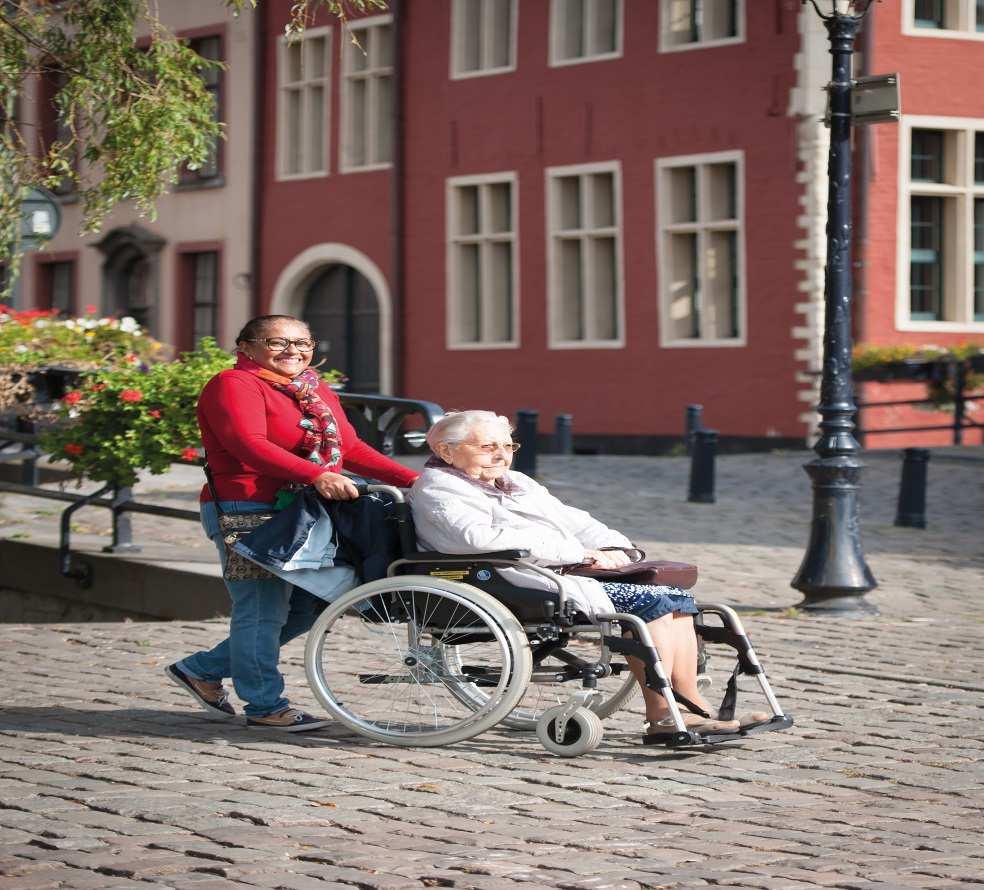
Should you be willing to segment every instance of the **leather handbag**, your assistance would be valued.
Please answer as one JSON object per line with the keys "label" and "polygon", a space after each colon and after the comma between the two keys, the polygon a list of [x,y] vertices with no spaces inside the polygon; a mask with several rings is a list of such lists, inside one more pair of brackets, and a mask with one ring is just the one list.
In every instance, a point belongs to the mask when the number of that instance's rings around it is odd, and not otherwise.
{"label": "leather handbag", "polygon": [[698,569],[695,565],[671,561],[646,559],[644,551],[634,548],[606,547],[602,550],[624,550],[631,558],[633,554],[637,554],[636,558],[627,565],[613,569],[596,567],[592,564],[580,564],[566,568],[564,573],[594,578],[600,581],[614,581],[633,584],[660,585],[676,587],[680,589],[689,589],[695,585],[698,577]]}
{"label": "leather handbag", "polygon": [[229,581],[266,580],[277,577],[258,564],[248,559],[231,548],[242,537],[250,533],[272,518],[275,513],[269,512],[227,512],[222,510],[219,499],[215,490],[210,469],[206,463],[204,469],[208,486],[216,509],[219,528],[225,548],[226,559],[222,577]]}

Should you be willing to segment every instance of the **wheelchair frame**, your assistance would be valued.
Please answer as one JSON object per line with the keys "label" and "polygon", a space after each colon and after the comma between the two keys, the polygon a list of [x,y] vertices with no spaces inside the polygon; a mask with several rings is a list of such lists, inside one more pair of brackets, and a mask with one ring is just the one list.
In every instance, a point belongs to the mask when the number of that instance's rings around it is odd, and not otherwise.
{"label": "wheelchair frame", "polygon": [[[734,649],[738,658],[722,706],[733,715],[739,674],[754,675],[772,714],[767,721],[734,732],[702,733],[688,727],[645,622],[633,615],[614,612],[597,616],[598,624],[580,622],[556,573],[524,561],[529,551],[517,550],[463,555],[417,552],[411,513],[401,490],[387,485],[360,485],[360,494],[382,492],[392,497],[402,555],[389,566],[387,578],[354,588],[329,605],[309,632],[305,653],[305,669],[314,694],[331,715],[359,734],[391,744],[434,746],[468,739],[499,723],[513,729],[534,730],[546,749],[563,757],[592,751],[602,739],[601,718],[612,714],[638,687],[627,664],[612,661],[612,655],[634,656],[643,663],[647,686],[664,696],[674,727],[654,742],[670,747],[704,746],[744,738],[753,733],[787,729],[794,721],[782,711],[737,613],[727,605],[701,605],[694,625],[701,643],[721,643]],[[369,640],[364,657],[383,665],[369,674],[359,652],[351,669],[344,666],[355,640],[330,653],[335,625],[356,616]],[[568,694],[567,701],[541,711],[522,705],[531,685],[548,680],[559,684],[580,681],[580,688]],[[532,570],[550,580],[553,591],[510,585],[495,569],[512,567]],[[370,693],[364,704],[356,704],[364,688],[393,684],[407,689],[376,701]],[[585,658],[568,648],[573,641],[598,636],[597,657]],[[627,676],[608,696],[597,688],[600,679]],[[397,719],[395,713],[419,703],[422,720]],[[463,655],[492,662],[491,666],[464,663]],[[559,667],[543,667],[550,657],[562,662]],[[720,626],[707,624],[706,616],[717,616]]]}

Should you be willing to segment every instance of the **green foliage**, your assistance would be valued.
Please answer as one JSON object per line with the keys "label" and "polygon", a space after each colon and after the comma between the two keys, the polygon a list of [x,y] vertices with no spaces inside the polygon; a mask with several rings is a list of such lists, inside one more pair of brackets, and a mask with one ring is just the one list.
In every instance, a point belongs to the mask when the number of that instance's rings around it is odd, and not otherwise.
{"label": "green foliage", "polygon": [[[131,200],[139,211],[153,215],[155,201],[176,182],[181,165],[202,165],[222,128],[214,119],[213,99],[203,84],[202,70],[220,63],[206,61],[164,29],[143,0],[84,0],[56,5],[19,0],[0,5],[0,103],[4,111],[0,143],[0,260],[6,261],[19,251],[19,203],[27,186],[63,187],[70,183],[83,209],[83,231],[95,231],[116,204]],[[30,74],[59,77],[60,87],[54,100],[64,131],[38,154],[35,131],[22,132],[15,110],[17,97]],[[144,48],[136,45],[134,27],[139,15],[150,22],[150,44]]]}
{"label": "green foliage", "polygon": [[87,376],[79,389],[65,397],[61,411],[65,423],[46,434],[40,444],[53,455],[69,461],[76,475],[121,486],[133,485],[141,468],[156,474],[163,473],[176,461],[198,461],[200,441],[195,411],[200,391],[212,376],[232,366],[233,358],[208,337],[195,352],[183,353],[179,361],[155,364],[145,371],[136,366],[96,371]]}

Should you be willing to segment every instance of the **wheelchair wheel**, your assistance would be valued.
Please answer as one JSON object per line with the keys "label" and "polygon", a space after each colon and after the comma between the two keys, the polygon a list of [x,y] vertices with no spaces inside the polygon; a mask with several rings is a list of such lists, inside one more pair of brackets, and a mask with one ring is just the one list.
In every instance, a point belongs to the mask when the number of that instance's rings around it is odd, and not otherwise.
{"label": "wheelchair wheel", "polygon": [[548,751],[561,757],[572,757],[589,752],[598,747],[603,736],[603,728],[599,717],[592,711],[582,707],[578,708],[568,717],[562,739],[557,737],[557,723],[561,714],[565,709],[564,705],[544,711],[536,725],[536,734],[543,747]]}
{"label": "wheelchair wheel", "polygon": [[331,715],[357,733],[389,744],[431,746],[448,744],[470,738],[495,725],[513,709],[526,690],[531,670],[531,654],[525,633],[512,613],[492,597],[467,585],[427,576],[403,576],[372,582],[348,592],[329,606],[310,630],[305,652],[305,669],[314,694]]}
{"label": "wheelchair wheel", "polygon": [[[502,722],[504,726],[521,731],[534,731],[540,718],[545,711],[566,702],[572,689],[578,687],[577,681],[557,682],[551,678],[551,666],[556,671],[563,670],[563,663],[548,659],[534,671],[532,681],[516,707]],[[634,676],[626,669],[620,674],[598,679],[597,689],[601,694],[589,708],[602,719],[609,717],[634,697],[639,688]],[[565,651],[588,662],[596,662],[599,656],[599,639],[590,635],[572,640]],[[481,707],[485,700],[484,690],[479,686],[459,686],[456,691],[462,696],[462,700],[476,707]],[[461,658],[455,647],[447,647],[445,653],[450,671]]]}

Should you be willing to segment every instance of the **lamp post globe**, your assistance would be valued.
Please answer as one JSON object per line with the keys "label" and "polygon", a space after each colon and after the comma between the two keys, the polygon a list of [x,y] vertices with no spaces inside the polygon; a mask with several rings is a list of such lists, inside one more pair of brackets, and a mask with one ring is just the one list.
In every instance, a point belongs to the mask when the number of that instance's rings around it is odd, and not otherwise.
{"label": "lamp post globe", "polygon": [[875,614],[878,610],[862,597],[877,584],[866,563],[861,544],[858,498],[862,465],[858,459],[861,447],[853,435],[855,408],[851,360],[852,344],[852,244],[851,67],[855,41],[870,1],[829,0],[825,3],[809,0],[823,20],[828,33],[832,58],[832,80],[828,86],[830,126],[827,244],[824,297],[825,308],[819,434],[814,450],[818,456],[804,467],[813,485],[813,509],[809,544],[792,586],[805,595],[798,607],[814,614]]}
{"label": "lamp post globe", "polygon": [[27,189],[21,203],[20,241],[22,250],[32,250],[53,238],[58,232],[61,222],[61,209],[57,199],[51,192],[40,187],[32,187]]}

